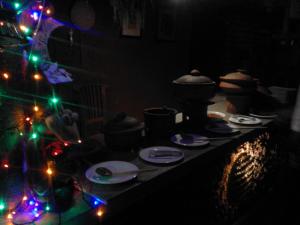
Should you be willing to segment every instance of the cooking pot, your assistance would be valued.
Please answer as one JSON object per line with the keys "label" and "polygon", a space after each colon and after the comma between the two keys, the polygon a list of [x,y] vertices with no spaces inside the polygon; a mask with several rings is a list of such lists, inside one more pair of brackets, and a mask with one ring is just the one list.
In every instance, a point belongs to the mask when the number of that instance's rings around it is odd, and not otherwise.
{"label": "cooking pot", "polygon": [[191,70],[190,74],[182,76],[179,78],[173,81],[174,94],[179,100],[194,99],[200,100],[203,101],[207,101],[214,96],[216,83],[209,78],[205,76],[201,75],[201,73],[197,70]]}
{"label": "cooking pot", "polygon": [[172,132],[174,132],[176,121],[177,110],[172,108],[164,107],[157,107],[155,108],[149,108],[144,110],[145,130],[147,136],[150,137],[155,137],[162,138],[171,136]]}
{"label": "cooking pot", "polygon": [[140,143],[142,135],[142,130],[144,129],[144,125],[135,118],[133,117],[128,116],[127,114],[122,112],[115,115],[115,117],[107,122],[104,126],[104,138],[106,145],[110,148],[114,150],[129,150],[138,146]]}

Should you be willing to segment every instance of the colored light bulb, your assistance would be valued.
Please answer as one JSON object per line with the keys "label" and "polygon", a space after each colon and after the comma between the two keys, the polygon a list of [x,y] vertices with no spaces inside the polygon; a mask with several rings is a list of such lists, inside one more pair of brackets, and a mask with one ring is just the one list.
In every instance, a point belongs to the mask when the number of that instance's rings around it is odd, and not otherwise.
{"label": "colored light bulb", "polygon": [[29,200],[29,205],[33,206],[35,203],[32,199],[30,202]]}
{"label": "colored light bulb", "polygon": [[59,101],[59,99],[55,97],[52,97],[54,98],[50,98],[52,99],[50,100],[53,104],[57,104]]}
{"label": "colored light bulb", "polygon": [[45,208],[46,211],[50,211],[51,209],[49,205],[48,204]]}
{"label": "colored light bulb", "polygon": [[7,219],[11,220],[12,218],[13,220],[13,215],[10,213],[7,215]]}
{"label": "colored light bulb", "polygon": [[53,12],[49,9],[47,9],[46,12],[47,15],[49,15]]}
{"label": "colored light bulb", "polygon": [[4,26],[4,22],[1,21],[0,24],[0,26]]}
{"label": "colored light bulb", "polygon": [[26,34],[28,34],[30,31],[30,29],[24,25],[20,25],[20,30]]}
{"label": "colored light bulb", "polygon": [[95,206],[99,205],[99,201],[95,200],[94,203]]}
{"label": "colored light bulb", "polygon": [[31,16],[36,22],[38,20],[39,16],[38,12],[33,12],[31,15]]}
{"label": "colored light bulb", "polygon": [[32,63],[36,63],[41,59],[36,55],[31,55],[30,57],[30,61],[34,62]]}
{"label": "colored light bulb", "polygon": [[50,168],[49,167],[46,171],[46,172],[49,176],[53,175],[53,170]]}
{"label": "colored light bulb", "polygon": [[34,106],[33,109],[33,111],[38,112],[39,111],[39,107],[38,106]]}
{"label": "colored light bulb", "polygon": [[38,137],[37,132],[36,134],[35,132],[31,134],[31,138],[33,139],[37,139]]}
{"label": "colored light bulb", "polygon": [[3,79],[7,80],[11,77],[10,76],[9,74],[5,72],[5,73],[2,74]]}
{"label": "colored light bulb", "polygon": [[0,204],[0,211],[3,211],[5,209],[5,205],[2,201]]}
{"label": "colored light bulb", "polygon": [[23,199],[21,200],[26,201],[28,200],[28,197],[27,196],[23,196]]}
{"label": "colored light bulb", "polygon": [[38,81],[42,79],[42,76],[39,74],[37,73],[33,75],[34,80]]}
{"label": "colored light bulb", "polygon": [[17,10],[20,9],[21,5],[19,2],[16,2],[13,4],[15,9]]}
{"label": "colored light bulb", "polygon": [[104,209],[103,208],[99,208],[97,211],[97,215],[98,217],[102,217],[104,214]]}
{"label": "colored light bulb", "polygon": [[9,167],[8,163],[6,163],[2,166],[7,169],[8,167],[9,169]]}

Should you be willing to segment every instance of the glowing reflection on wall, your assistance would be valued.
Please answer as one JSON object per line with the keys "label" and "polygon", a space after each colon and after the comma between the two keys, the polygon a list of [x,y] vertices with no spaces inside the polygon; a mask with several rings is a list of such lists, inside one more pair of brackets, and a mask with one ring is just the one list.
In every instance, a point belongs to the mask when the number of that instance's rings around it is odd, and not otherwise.
{"label": "glowing reflection on wall", "polygon": [[266,132],[262,134],[256,138],[252,141],[245,142],[237,148],[230,157],[229,162],[225,167],[223,173],[219,186],[217,193],[219,204],[222,208],[226,210],[238,208],[242,202],[250,198],[251,196],[259,187],[260,182],[263,180],[268,171],[268,163],[273,157],[271,156],[276,154],[275,150],[269,148],[270,138],[270,134]]}

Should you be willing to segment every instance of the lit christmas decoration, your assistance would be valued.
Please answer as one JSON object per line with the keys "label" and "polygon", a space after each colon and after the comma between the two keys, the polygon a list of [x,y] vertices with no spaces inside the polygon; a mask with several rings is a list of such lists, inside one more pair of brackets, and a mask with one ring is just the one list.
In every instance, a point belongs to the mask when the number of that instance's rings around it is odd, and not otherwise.
{"label": "lit christmas decoration", "polygon": [[35,139],[34,140],[38,138],[38,134],[35,132],[34,131],[31,135],[31,139]]}
{"label": "lit christmas decoration", "polygon": [[30,29],[24,25],[20,25],[20,30],[22,31],[26,34],[28,34],[30,31]]}
{"label": "lit christmas decoration", "polygon": [[38,63],[40,60],[39,56],[32,54],[31,56],[30,54],[29,60],[34,63]]}
{"label": "lit christmas decoration", "polygon": [[9,213],[7,216],[8,221],[9,220],[13,219],[13,214]]}
{"label": "lit christmas decoration", "polygon": [[39,13],[38,12],[34,12],[31,14],[31,18],[33,18],[36,22],[39,18]]}
{"label": "lit christmas decoration", "polygon": [[102,217],[103,216],[105,212],[103,207],[100,207],[97,211],[97,215],[98,217]]}
{"label": "lit christmas decoration", "polygon": [[51,103],[56,104],[60,101],[59,100],[57,97],[52,97],[50,100]]}
{"label": "lit christmas decoration", "polygon": [[41,80],[42,78],[43,77],[39,74],[37,73],[33,75],[33,79],[37,81]]}
{"label": "lit christmas decoration", "polygon": [[4,211],[6,207],[4,202],[0,201],[0,211]]}
{"label": "lit christmas decoration", "polygon": [[5,72],[2,74],[3,79],[7,80],[11,78],[10,77],[9,73]]}
{"label": "lit christmas decoration", "polygon": [[47,15],[51,15],[52,12],[51,9],[47,9],[46,12]]}
{"label": "lit christmas decoration", "polygon": [[21,8],[21,4],[18,2],[16,2],[13,4],[15,9],[17,10]]}
{"label": "lit christmas decoration", "polygon": [[0,26],[4,26],[4,22],[2,20],[0,23]]}
{"label": "lit christmas decoration", "polygon": [[39,107],[35,105],[33,108],[34,113],[35,112],[38,112],[39,111]]}

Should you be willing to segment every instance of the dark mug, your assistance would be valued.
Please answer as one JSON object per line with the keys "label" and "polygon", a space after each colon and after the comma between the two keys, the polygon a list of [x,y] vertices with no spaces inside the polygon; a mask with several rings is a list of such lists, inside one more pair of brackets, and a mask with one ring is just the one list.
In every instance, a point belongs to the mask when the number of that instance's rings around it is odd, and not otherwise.
{"label": "dark mug", "polygon": [[176,109],[164,107],[161,107],[157,108],[149,108],[144,110],[144,116],[145,128],[146,136],[154,138],[165,138],[170,137],[170,136],[175,129],[176,119],[176,114],[177,116],[178,112]]}

